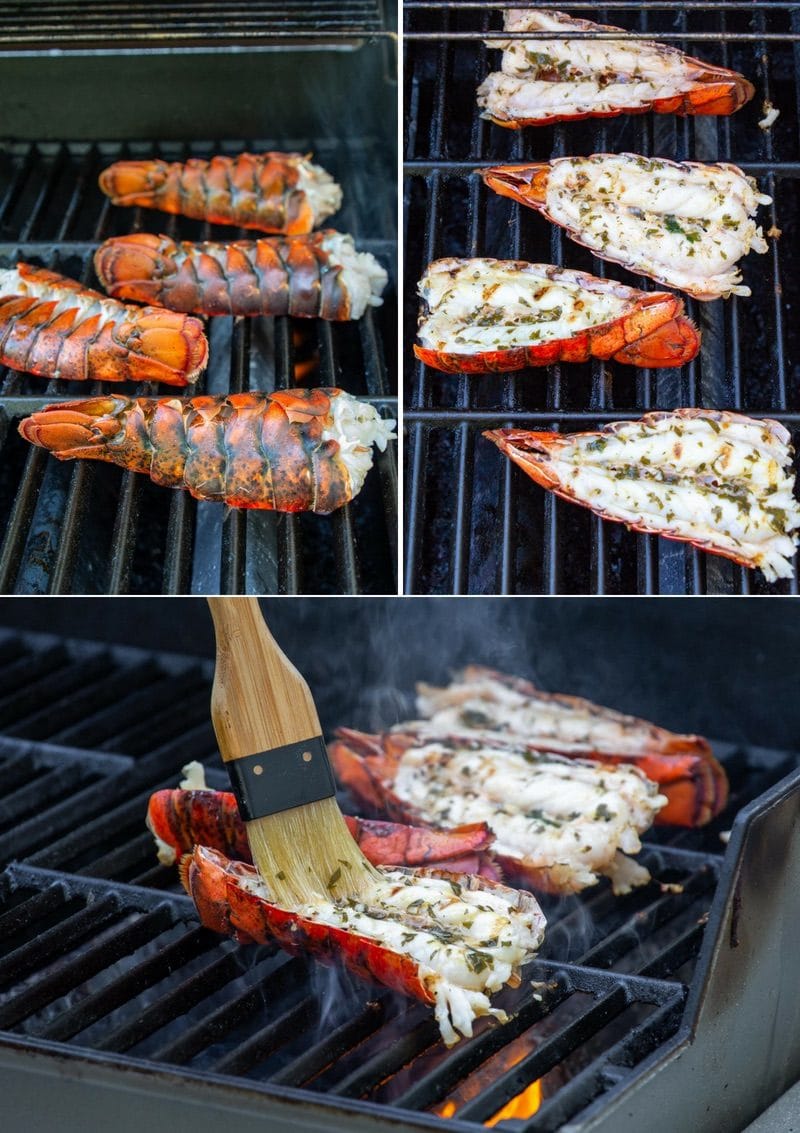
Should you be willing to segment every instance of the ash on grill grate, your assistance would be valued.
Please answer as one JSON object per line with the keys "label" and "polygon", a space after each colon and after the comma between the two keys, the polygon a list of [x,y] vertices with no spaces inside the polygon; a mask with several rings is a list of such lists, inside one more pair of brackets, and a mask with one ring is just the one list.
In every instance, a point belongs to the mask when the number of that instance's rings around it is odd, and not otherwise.
{"label": "ash on grill grate", "polygon": [[[798,5],[763,3],[635,3],[596,8],[580,3],[566,7],[574,14],[628,28],[747,75],[758,89],[754,100],[732,117],[687,119],[649,114],[509,131],[479,119],[474,91],[499,58],[482,44],[485,34],[502,28],[502,6],[412,1],[406,4],[405,93],[405,337],[406,409],[406,593],[798,593],[798,579],[768,585],[761,574],[685,546],[629,532],[538,489],[480,436],[483,429],[505,425],[581,432],[612,420],[636,418],[648,410],[700,405],[778,418],[800,442],[800,329],[790,313],[800,296],[790,250],[796,246],[800,213],[800,164],[797,160],[800,36]],[[429,370],[412,357],[418,309],[415,285],[429,261],[444,256],[486,256],[563,264],[650,290],[655,285],[594,257],[536,214],[488,191],[475,171],[492,164],[541,160],[551,156],[624,151],[688,160],[733,161],[754,177],[775,202],[760,214],[764,229],[781,229],[765,257],[752,257],[742,266],[752,297],[704,304],[689,299],[686,310],[704,333],[700,356],[681,370],[642,370],[598,362],[468,378]],[[758,128],[764,98],[782,111],[769,131]]]}
{"label": "ash on grill grate", "polygon": [[[53,401],[108,392],[102,384],[50,382],[6,370],[0,372],[0,526],[6,531],[0,549],[0,593],[163,592],[387,593],[396,591],[396,460],[394,447],[375,455],[375,465],[356,501],[328,517],[241,511],[191,499],[185,492],[160,488],[143,476],[96,462],[59,462],[24,442],[16,433],[17,419]],[[373,253],[392,276],[381,308],[370,309],[358,323],[328,324],[319,320],[218,318],[209,321],[210,366],[193,391],[199,394],[308,385],[339,385],[375,406],[386,417],[396,416],[392,345],[396,337],[394,287],[393,205],[385,184],[386,147],[377,139],[355,137],[335,142],[292,138],[244,143],[20,143],[0,144],[0,268],[27,259],[96,286],[90,257],[98,242],[111,235],[148,229],[184,239],[229,239],[247,236],[246,232],[140,209],[114,208],[97,187],[98,172],[116,158],[157,156],[170,160],[250,149],[313,149],[319,162],[337,175],[344,188],[344,206],[335,219],[341,230],[352,232],[359,248]],[[120,383],[112,393],[169,396],[163,389]],[[295,364],[308,358],[315,362],[308,377],[295,380]]]}

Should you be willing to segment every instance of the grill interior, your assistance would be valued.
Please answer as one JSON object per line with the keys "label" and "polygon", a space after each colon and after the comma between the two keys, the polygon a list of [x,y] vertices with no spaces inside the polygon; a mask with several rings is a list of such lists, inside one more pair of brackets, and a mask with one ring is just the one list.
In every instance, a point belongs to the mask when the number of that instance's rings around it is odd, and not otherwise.
{"label": "grill interior", "polygon": [[[798,64],[800,60],[800,5],[780,2],[661,3],[542,4],[673,44],[690,54],[742,72],[757,86],[755,99],[731,118],[685,118],[648,114],[509,131],[479,119],[474,93],[484,77],[498,66],[499,53],[485,48],[482,38],[501,29],[503,3],[447,3],[411,0],[405,5],[405,345],[407,457],[406,484],[406,593],[797,593],[799,578],[768,585],[759,573],[658,537],[635,534],[540,490],[479,434],[495,426],[580,431],[652,410],[692,406],[735,409],[781,420],[797,440],[800,430],[798,326],[792,315],[800,296],[790,252],[798,240]],[[598,362],[483,376],[445,375],[426,368],[412,356],[418,309],[415,286],[429,261],[444,256],[486,256],[561,264],[646,289],[657,285],[597,259],[535,213],[487,190],[475,171],[492,164],[541,160],[562,155],[625,151],[684,160],[734,161],[775,200],[758,214],[764,230],[781,229],[766,256],[749,255],[742,269],[753,296],[709,303],[687,300],[687,312],[703,332],[698,359],[678,370],[647,370]],[[765,99],[781,110],[770,131],[758,128]]]}
{"label": "grill interior", "polygon": [[[713,825],[699,831],[660,829],[648,836],[643,858],[657,883],[615,899],[604,883],[579,898],[542,898],[549,927],[545,945],[520,988],[497,997],[514,1017],[505,1028],[479,1021],[474,1038],[445,1051],[429,1010],[386,991],[263,946],[242,948],[200,928],[172,870],[158,865],[143,819],[150,792],[176,783],[181,765],[193,757],[206,763],[211,786],[224,785],[208,714],[211,668],[208,661],[0,630],[0,781],[4,785],[0,833],[0,1053],[40,1051],[77,1060],[86,1068],[101,1065],[180,1074],[183,1081],[235,1087],[239,1101],[253,1107],[274,1098],[315,1104],[308,1122],[341,1120],[344,1109],[378,1121],[393,1118],[404,1128],[477,1129],[530,1083],[540,1080],[543,1101],[535,1117],[506,1126],[535,1133],[581,1122],[634,1080],[644,1061],[678,1033],[717,886],[731,884],[719,836],[741,806],[799,767],[796,754],[727,741],[714,746],[731,775],[732,805]],[[368,682],[347,700],[340,692],[319,704],[325,731],[345,718],[355,726],[374,727],[378,690]],[[212,1129],[215,1118],[198,1114],[196,1129]],[[449,1125],[434,1119],[457,1108]]]}
{"label": "grill interior", "polygon": [[[0,267],[24,260],[49,267],[97,287],[91,262],[93,249],[106,237],[144,229],[188,240],[252,238],[252,233],[148,210],[115,208],[96,186],[100,170],[116,159],[158,157],[170,160],[271,149],[308,151],[343,184],[344,205],[331,223],[353,235],[358,247],[372,252],[391,274],[382,308],[370,309],[358,323],[329,324],[316,319],[207,319],[210,365],[192,392],[199,394],[337,384],[376,406],[384,416],[396,417],[396,328],[394,147],[392,133],[378,124],[395,99],[390,56],[378,40],[353,53],[289,50],[268,57],[228,52],[209,59],[168,60],[167,72],[150,55],[95,55],[81,60],[16,57],[11,68],[21,86],[20,119],[30,134],[0,142]],[[108,384],[50,382],[4,369],[0,373],[0,593],[394,593],[396,589],[396,452],[375,453],[375,465],[356,501],[328,517],[234,510],[156,487],[148,478],[97,462],[58,462],[17,436],[17,419],[51,402],[108,392]],[[82,70],[75,87],[75,133],[70,132],[72,107],[60,113],[59,91],[71,80],[73,63]],[[115,383],[113,393],[170,396],[170,389]],[[315,70],[295,100],[297,67]],[[185,109],[165,128],[165,112],[177,98]],[[370,89],[370,110],[359,116],[353,106]],[[109,103],[105,108],[96,102],[108,79]],[[163,130],[183,134],[181,142],[164,140]],[[220,89],[220,99],[208,100],[207,89]],[[267,120],[274,134],[261,133]],[[225,132],[201,132],[222,125]],[[125,81],[133,84],[125,101]]]}
{"label": "grill interior", "polygon": [[325,0],[312,6],[295,0],[257,0],[246,4],[226,3],[223,17],[219,5],[205,0],[173,0],[169,3],[117,3],[101,0],[73,3],[62,0],[47,0],[34,4],[0,3],[0,51],[36,50],[56,46],[62,50],[75,51],[116,45],[173,51],[177,49],[223,47],[244,42],[250,45],[273,46],[276,39],[282,42],[301,40],[345,41],[384,30],[381,0]]}

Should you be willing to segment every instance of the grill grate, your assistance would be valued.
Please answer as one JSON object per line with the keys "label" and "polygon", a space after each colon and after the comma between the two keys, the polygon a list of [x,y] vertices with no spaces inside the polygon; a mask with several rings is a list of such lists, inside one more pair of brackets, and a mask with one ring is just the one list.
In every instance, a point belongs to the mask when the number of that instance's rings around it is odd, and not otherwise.
{"label": "grill grate", "polygon": [[[14,421],[52,401],[107,392],[104,384],[50,382],[0,369],[0,524],[5,532],[0,549],[0,593],[201,593],[394,592],[396,551],[396,458],[393,448],[376,455],[376,465],[356,501],[328,517],[233,511],[155,486],[144,476],[92,462],[58,462],[20,439]],[[320,163],[340,176],[346,202],[335,222],[394,273],[394,245],[384,234],[394,232],[393,206],[384,182],[385,146],[371,137],[335,141],[295,139],[250,142],[98,144],[13,143],[0,146],[0,267],[28,259],[96,286],[90,259],[98,242],[110,236],[145,229],[185,239],[240,239],[245,233],[150,211],[114,208],[96,187],[99,170],[118,157],[161,156],[168,160],[253,149],[313,149]],[[376,406],[386,416],[397,416],[392,365],[395,324],[394,282],[389,283],[382,308],[370,310],[356,325],[297,319],[209,320],[210,366],[196,388],[198,394],[307,385],[340,385]],[[168,396],[169,389],[121,384],[114,392]],[[295,381],[295,363],[310,358],[319,360],[307,379]]]}
{"label": "grill grate", "polygon": [[[235,1085],[249,1104],[285,1096],[341,1114],[348,1103],[380,1122],[390,1114],[407,1128],[427,1128],[450,1101],[458,1105],[456,1121],[436,1128],[475,1129],[533,1081],[542,1081],[543,1106],[524,1128],[532,1132],[555,1130],[634,1080],[643,1061],[678,1032],[722,867],[719,836],[738,809],[797,767],[796,756],[743,745],[714,745],[732,776],[732,805],[710,828],[677,832],[662,827],[649,835],[642,859],[659,883],[617,899],[602,885],[581,897],[541,899],[549,924],[545,945],[520,988],[498,997],[514,1018],[502,1029],[480,1021],[475,1037],[446,1052],[429,1011],[414,1003],[269,948],[237,946],[197,927],[191,903],[179,893],[174,870],[158,867],[143,818],[150,791],[175,784],[178,768],[191,757],[211,761],[211,785],[222,786],[207,709],[212,671],[210,663],[5,631],[0,638],[0,685],[8,694],[0,703],[0,778],[6,786],[0,820],[0,1053],[36,1049],[79,1060],[84,1068],[111,1058],[116,1067],[180,1072],[186,1082]],[[92,692],[70,697],[67,682]],[[36,786],[37,813],[30,813]]]}
{"label": "grill grate", "polygon": [[[406,356],[406,593],[798,593],[798,579],[769,585],[759,573],[657,537],[631,533],[540,490],[479,434],[501,425],[577,431],[658,409],[694,406],[729,408],[776,418],[788,426],[796,447],[800,433],[800,331],[789,314],[800,298],[789,250],[796,246],[800,214],[798,139],[800,5],[787,3],[611,3],[598,9],[582,2],[565,6],[596,21],[620,24],[747,75],[758,89],[754,100],[730,119],[685,119],[648,114],[515,131],[479,120],[474,91],[499,58],[482,45],[484,36],[502,28],[501,9],[511,4],[406,3],[405,108]],[[775,202],[761,212],[764,229],[780,228],[766,256],[751,255],[742,266],[753,296],[708,304],[687,300],[688,312],[704,332],[700,356],[681,370],[642,370],[598,362],[491,376],[443,375],[427,369],[410,355],[418,317],[414,286],[428,262],[438,257],[482,255],[562,264],[646,288],[656,285],[593,257],[536,214],[487,190],[476,171],[490,164],[541,160],[551,156],[626,151],[691,160],[731,160],[755,177]],[[769,132],[758,129],[765,98],[782,113]]]}
{"label": "grill grate", "polygon": [[312,6],[297,0],[255,0],[247,4],[229,3],[222,14],[219,5],[208,0],[173,0],[169,3],[120,3],[98,0],[76,3],[65,0],[46,0],[33,6],[0,2],[0,52],[38,51],[55,47],[71,53],[101,49],[142,48],[172,52],[194,48],[206,51],[244,44],[250,49],[293,41],[356,44],[364,37],[385,33],[380,0],[322,0]]}

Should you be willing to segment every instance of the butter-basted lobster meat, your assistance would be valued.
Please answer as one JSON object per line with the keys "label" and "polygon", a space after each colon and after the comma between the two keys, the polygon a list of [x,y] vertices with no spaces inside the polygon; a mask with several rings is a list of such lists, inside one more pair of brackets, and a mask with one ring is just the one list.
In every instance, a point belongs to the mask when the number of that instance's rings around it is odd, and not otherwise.
{"label": "butter-basted lobster meat", "polygon": [[328,230],[306,235],[224,243],[177,243],[168,237],[143,233],[111,238],[101,245],[94,257],[95,270],[108,294],[119,298],[162,305],[172,310],[207,315],[312,317],[339,321],[360,318],[369,306],[379,306],[388,273],[369,252],[357,252],[351,236]]}
{"label": "butter-basted lobster meat", "polygon": [[291,954],[309,955],[323,964],[343,963],[357,975],[432,1005],[444,1042],[449,1046],[472,1033],[474,1019],[488,1014],[505,1023],[506,1013],[491,1006],[491,995],[506,985],[519,986],[521,966],[533,959],[544,935],[545,919],[534,897],[483,878],[441,871],[378,868],[379,877],[365,898],[341,900],[322,893],[318,901],[298,908],[283,908],[271,902],[268,880],[260,878],[251,865],[230,860],[217,851],[199,845],[180,862],[181,880],[193,899],[204,926],[232,936],[242,943],[274,941]]}
{"label": "butter-basted lobster meat", "polygon": [[543,892],[575,893],[608,875],[615,892],[622,893],[651,880],[647,869],[628,856],[641,850],[640,835],[649,828],[666,799],[637,767],[569,758],[532,749],[519,741],[449,733],[394,732],[372,736],[342,728],[329,751],[338,778],[362,804],[399,821],[442,827],[484,821],[494,833],[493,853],[508,880]]}
{"label": "butter-basted lobster meat", "polygon": [[[230,858],[250,863],[252,858],[243,823],[233,793],[201,788],[162,789],[152,795],[148,803],[147,824],[156,842],[159,860],[165,865],[173,865],[198,844],[217,850]],[[346,815],[344,821],[364,855],[375,865],[432,866],[450,871],[479,874],[499,880],[500,874],[489,853],[494,836],[485,824],[478,823],[444,831]]]}
{"label": "butter-basted lobster meat", "polygon": [[155,307],[139,307],[120,303],[59,274],[20,262],[15,269],[0,270],[0,364],[45,378],[75,381],[154,381],[181,387],[195,381],[207,364],[208,346],[201,321]]}
{"label": "butter-basted lobster meat", "polygon": [[682,365],[697,355],[701,338],[693,323],[683,314],[683,301],[666,292],[647,293],[613,281],[551,265],[489,259],[451,259],[431,262],[418,288],[423,304],[418,333],[421,345],[414,345],[415,355],[428,365],[446,372],[510,371],[560,362],[581,362],[594,358],[647,367],[669,367]]}
{"label": "butter-basted lobster meat", "polygon": [[705,738],[691,734],[677,734],[648,721],[618,712],[579,697],[545,692],[531,682],[478,665],[469,665],[445,688],[420,683],[417,687],[417,708],[423,720],[411,725],[400,725],[401,730],[436,735],[452,733],[493,741],[522,743],[529,749],[602,762],[632,764],[657,784],[667,801],[656,817],[656,823],[694,827],[704,825],[723,811],[728,799],[728,778]]}
{"label": "butter-basted lobster meat", "polygon": [[742,566],[760,569],[768,581],[792,577],[800,518],[800,506],[794,496],[793,452],[788,431],[778,422],[727,412],[691,408],[647,415],[638,421],[613,422],[598,432],[566,434],[500,428],[483,434],[538,484],[565,499],[590,509],[603,518],[621,522],[633,530],[658,534],[728,558]]}
{"label": "butter-basted lobster meat", "polygon": [[205,221],[276,233],[298,234],[311,232],[341,207],[342,192],[329,173],[301,154],[270,151],[262,154],[244,153],[234,157],[215,156],[208,160],[192,158],[183,163],[169,163],[159,159],[118,161],[104,170],[99,177],[99,187],[116,205],[145,207]]}
{"label": "butter-basted lobster meat", "polygon": [[537,210],[598,256],[703,300],[751,293],[743,283],[737,262],[751,250],[764,254],[769,247],[754,219],[759,205],[770,204],[772,199],[759,191],[757,183],[734,164],[685,162],[626,153],[557,158],[545,163],[496,167],[483,171],[484,181],[498,193]]}
{"label": "butter-basted lobster meat", "polygon": [[686,116],[732,114],[753,97],[754,87],[741,74],[686,55],[676,48],[645,39],[582,38],[535,38],[535,32],[568,33],[626,34],[624,29],[575,18],[561,12],[531,8],[505,10],[504,31],[515,33],[533,32],[532,37],[488,41],[487,46],[503,50],[500,72],[491,73],[477,90],[482,116],[504,127],[519,128],[594,117],[607,117],[651,111]]}
{"label": "butter-basted lobster meat", "polygon": [[109,396],[51,405],[23,420],[18,430],[25,439],[52,452],[59,459],[97,459],[148,475],[158,485],[186,489],[197,499],[225,502],[230,506],[291,512],[308,511],[327,514],[349,502],[359,492],[372,465],[372,444],[383,451],[393,435],[394,420],[382,419],[375,408],[336,388],[283,390],[270,393],[248,393],[180,399],[130,398]]}

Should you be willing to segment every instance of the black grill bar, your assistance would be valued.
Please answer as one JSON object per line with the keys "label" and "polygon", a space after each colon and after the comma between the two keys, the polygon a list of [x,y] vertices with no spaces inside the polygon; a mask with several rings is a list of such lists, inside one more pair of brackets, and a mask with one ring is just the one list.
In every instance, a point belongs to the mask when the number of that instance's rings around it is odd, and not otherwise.
{"label": "black grill bar", "polygon": [[247,4],[226,4],[224,13],[210,0],[175,0],[171,3],[133,3],[123,5],[95,0],[80,4],[47,0],[30,7],[12,3],[0,3],[0,52],[14,53],[55,47],[67,52],[147,48],[152,51],[211,50],[244,44],[250,49],[293,41],[326,43],[332,46],[356,46],[364,36],[387,35],[379,0],[320,0],[312,5],[296,0],[256,0]]}
{"label": "black grill bar", "polygon": [[[112,932],[107,932],[86,944],[77,963],[71,956],[55,965],[31,987],[18,996],[11,996],[0,1009],[0,1028],[9,1029],[55,1000],[67,994],[74,986],[87,980],[147,942],[167,927],[166,910],[154,910],[137,920],[134,925],[124,925]],[[97,918],[91,924],[93,934],[97,930]],[[84,1019],[91,1018],[91,1013],[87,1012]]]}
{"label": "black grill bar", "polygon": [[[0,521],[5,529],[0,544],[0,593],[299,593],[394,593],[396,589],[396,445],[380,456],[359,497],[333,516],[293,516],[238,510],[192,499],[187,493],[158,488],[142,475],[88,461],[61,464],[17,436],[17,420],[51,403],[108,394],[107,385],[44,381],[0,368]],[[0,267],[25,261],[46,266],[96,287],[91,260],[98,242],[111,235],[146,229],[189,239],[249,238],[247,233],[139,209],[114,209],[96,186],[100,169],[121,157],[161,156],[168,160],[248,149],[313,149],[317,159],[344,182],[345,205],[335,219],[340,230],[353,232],[359,248],[372,252],[394,274],[394,246],[377,214],[384,189],[382,142],[368,137],[337,141],[293,139],[227,143],[0,143]],[[394,341],[393,287],[390,282],[382,309],[369,309],[358,324],[327,325],[319,321],[290,319],[208,320],[212,364],[196,386],[184,395],[311,385],[340,385],[376,407],[383,416],[397,418],[394,374],[387,363],[383,343]],[[175,396],[171,389],[122,383],[109,392],[133,396]],[[294,379],[299,348],[319,361],[306,379]]]}
{"label": "black grill bar", "polygon": [[[574,4],[569,10],[630,28],[631,38],[654,38],[747,74],[758,90],[752,103],[726,119],[684,119],[648,114],[513,131],[480,120],[474,90],[499,60],[482,42],[501,33],[502,11],[514,3],[411,2],[406,5],[405,94],[406,369],[405,588],[406,593],[724,593],[798,593],[799,577],[768,585],[760,574],[681,544],[625,531],[539,489],[479,434],[498,425],[582,432],[653,410],[695,405],[734,409],[783,421],[798,448],[800,425],[795,359],[800,349],[797,331],[784,312],[800,300],[792,266],[786,258],[800,209],[797,114],[800,98],[795,65],[800,56],[800,5],[792,3],[689,3],[677,11],[668,3]],[[646,288],[654,285],[590,255],[533,212],[487,191],[477,172],[488,165],[542,160],[545,156],[630,151],[690,160],[731,161],[756,178],[775,201],[760,212],[764,230],[776,234],[767,255],[744,260],[744,276],[754,295],[710,304],[687,301],[688,313],[704,331],[701,355],[682,370],[639,370],[597,362],[490,376],[443,375],[429,370],[411,356],[418,311],[415,283],[430,260],[444,256],[489,256],[563,264]],[[782,114],[769,131],[757,128],[765,98]]]}
{"label": "black grill bar", "polygon": [[[164,978],[175,968],[182,966],[209,948],[209,937],[206,930],[190,929],[175,941],[164,947],[157,955],[134,966],[120,979],[34,1031],[37,1037],[58,1041],[65,1041],[131,999],[143,989],[150,987]],[[108,966],[105,941],[95,951],[89,962],[93,967],[91,974],[96,974]],[[164,915],[156,911],[148,916],[157,919],[160,927]],[[141,933],[147,919],[143,918],[137,926]],[[82,975],[87,970],[83,966]]]}

